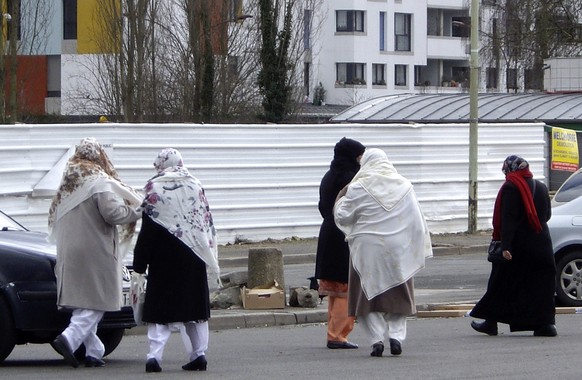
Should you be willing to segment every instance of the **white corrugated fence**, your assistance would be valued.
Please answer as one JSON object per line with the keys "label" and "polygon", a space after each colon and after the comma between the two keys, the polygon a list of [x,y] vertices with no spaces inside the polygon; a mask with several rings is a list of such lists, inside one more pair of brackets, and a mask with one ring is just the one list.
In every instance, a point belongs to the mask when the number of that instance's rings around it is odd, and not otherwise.
{"label": "white corrugated fence", "polygon": [[[50,197],[46,187],[56,186],[62,172],[62,165],[72,147],[84,137],[94,137],[106,145],[121,179],[139,190],[154,173],[152,162],[160,149],[170,147],[180,150],[191,173],[200,179],[206,190],[221,243],[233,242],[237,239],[259,240],[317,236],[321,220],[317,207],[319,182],[331,163],[335,143],[344,136],[361,141],[365,146],[384,149],[397,170],[413,182],[431,231],[437,233],[466,231],[468,222],[469,124],[375,124],[255,125],[146,124],[96,123],[91,124],[33,125],[0,126],[0,209],[30,228],[45,231]],[[489,229],[494,198],[503,179],[500,168],[505,156],[516,153],[527,159],[536,178],[545,179],[547,149],[543,123],[524,124],[479,124],[478,202],[478,229]]]}

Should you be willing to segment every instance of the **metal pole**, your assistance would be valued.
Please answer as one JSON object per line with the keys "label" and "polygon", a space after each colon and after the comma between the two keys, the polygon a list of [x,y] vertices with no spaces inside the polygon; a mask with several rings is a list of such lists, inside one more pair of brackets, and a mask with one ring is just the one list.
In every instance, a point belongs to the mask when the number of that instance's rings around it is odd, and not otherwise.
{"label": "metal pole", "polygon": [[478,80],[479,70],[478,72],[479,62],[479,0],[471,0],[471,42],[470,47],[471,51],[470,58],[470,119],[469,142],[470,146],[469,153],[469,183],[468,206],[468,233],[474,233],[477,229],[477,216],[478,202],[477,198],[478,188],[477,176],[478,170],[478,90],[479,83]]}

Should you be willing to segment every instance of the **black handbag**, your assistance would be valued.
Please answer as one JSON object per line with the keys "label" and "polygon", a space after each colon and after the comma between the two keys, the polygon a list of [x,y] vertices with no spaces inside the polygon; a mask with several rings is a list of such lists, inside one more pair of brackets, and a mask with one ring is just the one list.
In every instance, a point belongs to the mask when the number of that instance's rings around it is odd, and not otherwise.
{"label": "black handbag", "polygon": [[487,260],[492,263],[500,263],[506,261],[503,256],[502,251],[501,245],[501,241],[496,240],[492,240],[488,248],[488,255]]}

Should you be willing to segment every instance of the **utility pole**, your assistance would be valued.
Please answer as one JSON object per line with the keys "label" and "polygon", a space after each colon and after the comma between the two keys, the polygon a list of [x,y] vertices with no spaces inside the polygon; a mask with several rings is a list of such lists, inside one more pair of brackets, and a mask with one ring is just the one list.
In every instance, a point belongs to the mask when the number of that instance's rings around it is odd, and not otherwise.
{"label": "utility pole", "polygon": [[477,218],[478,202],[477,198],[478,190],[478,101],[479,47],[479,0],[471,0],[471,27],[470,58],[470,100],[469,153],[469,183],[468,206],[468,233],[474,233],[477,229]]}

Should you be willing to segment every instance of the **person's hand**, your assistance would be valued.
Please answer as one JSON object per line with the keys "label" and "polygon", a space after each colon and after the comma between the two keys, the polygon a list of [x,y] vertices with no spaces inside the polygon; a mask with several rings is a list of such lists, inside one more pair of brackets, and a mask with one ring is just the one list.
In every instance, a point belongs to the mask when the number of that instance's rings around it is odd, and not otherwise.
{"label": "person's hand", "polygon": [[348,185],[347,185],[339,191],[336,198],[336,202],[347,193]]}
{"label": "person's hand", "polygon": [[502,254],[504,258],[505,259],[509,261],[512,260],[512,256],[510,252],[511,251],[505,250],[502,253]]}

